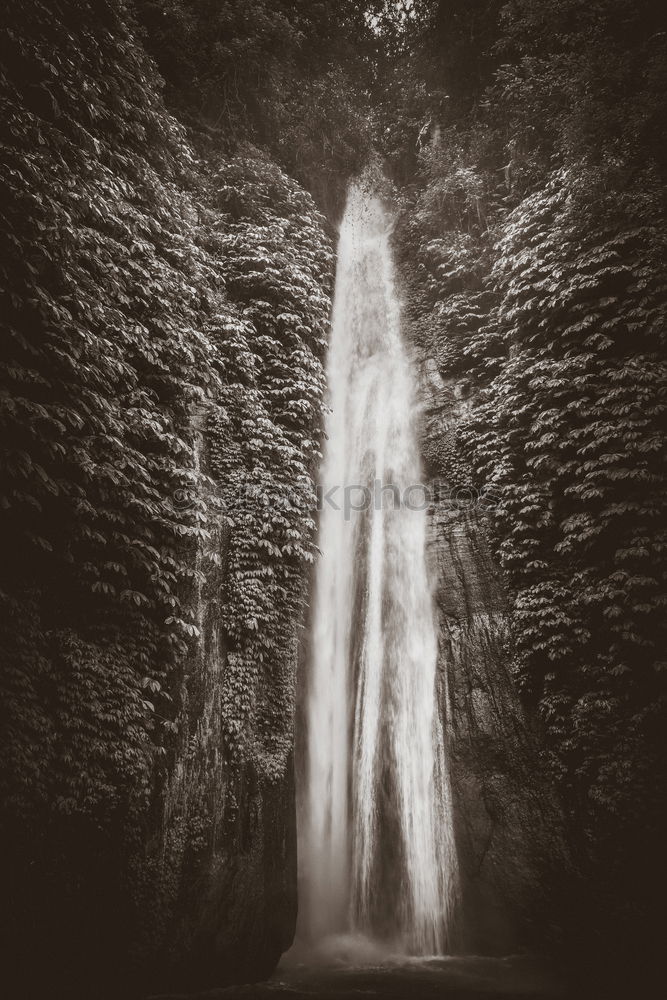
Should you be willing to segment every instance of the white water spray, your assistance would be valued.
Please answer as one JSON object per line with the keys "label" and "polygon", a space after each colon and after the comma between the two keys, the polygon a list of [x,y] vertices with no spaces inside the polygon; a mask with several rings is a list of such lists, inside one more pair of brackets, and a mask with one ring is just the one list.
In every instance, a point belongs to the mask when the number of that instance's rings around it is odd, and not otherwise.
{"label": "white water spray", "polygon": [[[409,488],[421,482],[413,373],[401,337],[390,244],[391,219],[378,199],[361,183],[351,189],[341,231],[328,371],[330,406],[321,487],[341,509],[324,502],[321,518],[311,657],[307,679],[304,777],[299,790],[300,938],[315,944],[333,935],[358,933],[412,954],[440,954],[448,949],[456,891],[456,864],[443,729],[438,709],[437,642],[426,564],[423,490]],[[359,510],[345,512],[345,486],[349,504]]]}

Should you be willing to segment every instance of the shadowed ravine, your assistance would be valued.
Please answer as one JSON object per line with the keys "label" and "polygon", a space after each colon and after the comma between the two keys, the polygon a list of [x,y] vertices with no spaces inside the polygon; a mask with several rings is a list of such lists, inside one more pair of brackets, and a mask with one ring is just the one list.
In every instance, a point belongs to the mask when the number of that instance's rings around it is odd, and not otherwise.
{"label": "shadowed ravine", "polygon": [[196,1000],[244,997],[336,998],[547,997],[563,995],[553,970],[534,956],[541,899],[548,890],[549,863],[565,866],[559,812],[541,775],[537,737],[520,705],[508,671],[504,593],[490,556],[482,507],[460,510],[446,503],[451,473],[432,462],[433,440],[451,435],[460,416],[456,388],[437,379],[400,307],[393,260],[393,214],[366,179],[352,185],[341,227],[327,370],[329,412],[320,479],[323,497],[309,631],[300,676],[297,752],[298,912],[295,940],[268,981],[168,996]]}
{"label": "shadowed ravine", "polygon": [[648,1000],[663,993],[667,881],[667,142],[667,2],[635,0],[5,0],[0,27],[0,300],[0,938],[3,994],[14,1000],[144,1000],[152,996],[546,997],[563,980],[568,1000]]}

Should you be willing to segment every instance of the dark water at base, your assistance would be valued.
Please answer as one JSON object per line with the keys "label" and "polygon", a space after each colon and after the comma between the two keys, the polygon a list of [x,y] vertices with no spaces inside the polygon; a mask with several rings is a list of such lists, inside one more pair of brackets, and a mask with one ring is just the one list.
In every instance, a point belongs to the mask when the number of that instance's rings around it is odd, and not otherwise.
{"label": "dark water at base", "polygon": [[193,995],[172,997],[168,1000],[260,1000],[343,1000],[383,998],[390,1000],[417,1000],[495,998],[530,1000],[564,999],[569,995],[555,984],[554,977],[535,961],[522,957],[493,958],[471,957],[456,957],[395,961],[378,965],[366,964],[355,967],[331,964],[313,967],[292,962],[279,968],[269,982],[219,989]]}

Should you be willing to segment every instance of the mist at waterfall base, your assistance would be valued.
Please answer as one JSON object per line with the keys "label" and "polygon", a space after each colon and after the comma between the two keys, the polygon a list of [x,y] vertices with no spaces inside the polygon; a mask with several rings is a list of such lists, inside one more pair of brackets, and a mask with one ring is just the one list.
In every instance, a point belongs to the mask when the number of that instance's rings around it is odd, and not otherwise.
{"label": "mist at waterfall base", "polygon": [[364,180],[351,187],[341,228],[327,375],[330,408],[321,476],[322,491],[353,484],[362,493],[379,481],[385,489],[382,503],[347,512],[325,504],[321,514],[310,648],[304,683],[302,754],[298,792],[299,909],[295,953],[326,962],[338,956],[350,965],[372,964],[389,955],[440,956],[451,950],[457,900],[457,876],[443,712],[446,701],[446,679],[437,673],[437,638],[425,551],[426,512],[400,502],[411,485],[421,482],[415,379],[402,337],[390,242],[392,217]]}

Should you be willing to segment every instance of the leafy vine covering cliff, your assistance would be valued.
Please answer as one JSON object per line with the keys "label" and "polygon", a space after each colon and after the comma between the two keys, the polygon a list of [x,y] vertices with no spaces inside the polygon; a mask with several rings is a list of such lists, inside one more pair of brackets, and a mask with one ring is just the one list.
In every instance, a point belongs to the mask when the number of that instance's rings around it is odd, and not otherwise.
{"label": "leafy vine covering cliff", "polygon": [[[146,898],[178,897],[179,871],[168,851],[140,875],[147,843],[159,835],[160,802],[182,751],[180,732],[193,696],[191,668],[201,641],[200,590],[222,560],[223,703],[218,738],[229,776],[250,763],[259,782],[284,777],[291,741],[294,636],[300,612],[305,564],[312,559],[314,495],[311,477],[318,452],[324,343],[332,262],[330,240],[310,197],[257,149],[197,156],[178,122],[164,108],[155,66],[135,41],[122,4],[63,3],[11,3],[6,10],[2,78],[3,289],[2,436],[2,776],[6,939],[20,961],[37,941],[51,977],[98,975],[102,956],[114,953],[117,970],[137,943]],[[210,813],[198,833],[205,852],[213,850],[216,833]],[[268,503],[247,502],[251,490],[259,490]]]}
{"label": "leafy vine covering cliff", "polygon": [[[324,383],[321,361],[326,345],[332,255],[309,196],[274,167],[236,160],[211,176],[210,183],[219,207],[227,212],[219,253],[226,261],[225,282],[238,308],[213,335],[224,361],[225,378],[209,420],[211,466],[232,530],[225,577],[223,623],[230,647],[223,689],[227,744],[234,755],[258,754],[258,766],[270,776],[275,768],[282,772],[292,747],[293,698],[290,653],[301,608],[304,563],[313,562],[315,499],[312,479],[317,466]],[[260,728],[256,747],[247,743],[257,724]]]}
{"label": "leafy vine covering cliff", "polygon": [[[547,735],[552,771],[567,807],[579,867],[590,882],[567,918],[585,943],[651,952],[663,886],[665,813],[660,789],[667,779],[664,733],[667,722],[665,501],[667,252],[665,149],[656,139],[657,123],[665,120],[666,37],[653,4],[541,0],[502,6],[494,37],[478,18],[482,5],[456,5],[451,47],[472,45],[476,53],[445,106],[423,97],[422,114],[431,124],[419,143],[418,183],[407,191],[399,244],[408,281],[410,314],[421,346],[468,397],[467,416],[458,432],[458,457],[472,468],[474,485],[491,497],[489,525],[513,602],[514,673],[525,701],[537,707]],[[452,81],[431,45],[437,18],[420,39],[426,68],[446,85]],[[399,151],[389,151],[400,168]]]}

